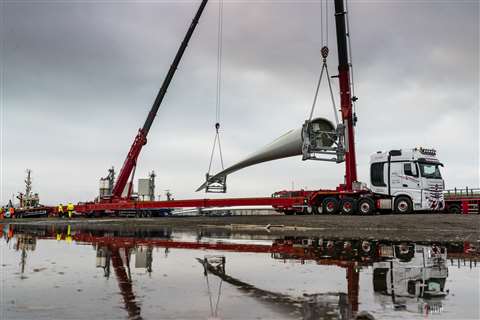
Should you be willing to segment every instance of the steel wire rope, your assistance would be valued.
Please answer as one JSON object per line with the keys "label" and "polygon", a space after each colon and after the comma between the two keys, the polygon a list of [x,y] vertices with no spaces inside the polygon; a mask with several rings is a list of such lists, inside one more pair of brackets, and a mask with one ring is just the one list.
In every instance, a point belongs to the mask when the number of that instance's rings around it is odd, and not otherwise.
{"label": "steel wire rope", "polygon": [[328,46],[328,0],[325,0],[325,15],[326,19],[325,26],[325,35],[326,39],[325,46],[329,47]]}
{"label": "steel wire rope", "polygon": [[209,262],[203,261],[204,267],[204,273],[207,285],[207,290],[209,297],[209,302],[210,306],[211,316],[217,317],[218,313],[218,309],[222,288],[223,281],[221,278],[220,281],[217,296],[217,300],[215,304],[215,310],[213,307],[212,294],[208,278],[208,272],[209,272],[206,266],[206,264]]}
{"label": "steel wire rope", "polygon": [[223,281],[224,280],[220,279],[220,282],[218,291],[217,300],[215,308],[215,312],[214,316],[217,317],[218,313],[218,308],[221,295],[222,285]]}
{"label": "steel wire rope", "polygon": [[[207,285],[207,289],[209,298],[210,307],[211,315],[214,316],[213,304],[211,295],[211,291],[209,282],[208,277],[208,269],[207,271],[205,264],[204,266],[205,269],[204,272]],[[204,261],[204,264],[208,263],[205,261]]]}
{"label": "steel wire rope", "polygon": [[220,130],[221,103],[222,75],[222,66],[223,44],[223,0],[219,0],[218,11],[218,18],[217,41],[217,63],[216,86],[216,93],[215,116],[215,127],[216,131],[213,145],[209,163],[208,174],[210,174],[213,162],[213,158],[214,156],[217,143],[218,141],[218,146],[221,165],[223,171],[224,167],[223,155],[221,147],[219,128]]}
{"label": "steel wire rope", "polygon": [[[309,119],[309,123],[312,119],[313,115],[315,109],[321,83],[323,76],[324,71],[326,72],[327,80],[329,88],[330,96],[331,100],[336,124],[339,124],[339,120],[336,107],[330,76],[327,65],[326,60],[329,51],[328,48],[328,0],[320,0],[321,26],[321,40],[322,48],[321,52],[323,57],[322,66],[319,78],[317,84],[311,109]],[[323,19],[324,14],[324,1],[325,3],[325,24]]]}

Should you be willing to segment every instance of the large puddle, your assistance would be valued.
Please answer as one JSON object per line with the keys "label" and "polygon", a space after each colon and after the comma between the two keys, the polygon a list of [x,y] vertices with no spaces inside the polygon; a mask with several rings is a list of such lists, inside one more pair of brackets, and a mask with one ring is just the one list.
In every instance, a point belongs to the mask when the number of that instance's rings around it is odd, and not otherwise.
{"label": "large puddle", "polygon": [[1,225],[0,251],[1,255],[1,319],[352,319],[366,312],[374,319],[480,319],[480,251],[477,243],[460,242],[438,243],[393,242],[378,240],[256,236],[218,231],[178,232],[167,228],[162,230],[126,229],[90,230],[73,226]]}

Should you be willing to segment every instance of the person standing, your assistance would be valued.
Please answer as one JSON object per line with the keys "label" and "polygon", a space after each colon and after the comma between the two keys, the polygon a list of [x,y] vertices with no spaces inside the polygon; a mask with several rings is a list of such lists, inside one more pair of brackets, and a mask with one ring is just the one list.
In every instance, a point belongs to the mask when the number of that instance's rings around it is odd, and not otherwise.
{"label": "person standing", "polygon": [[59,217],[63,217],[64,214],[63,209],[63,204],[60,203],[57,208],[57,212]]}
{"label": "person standing", "polygon": [[74,209],[74,206],[70,201],[67,206],[68,217],[69,219],[72,218],[73,213]]}

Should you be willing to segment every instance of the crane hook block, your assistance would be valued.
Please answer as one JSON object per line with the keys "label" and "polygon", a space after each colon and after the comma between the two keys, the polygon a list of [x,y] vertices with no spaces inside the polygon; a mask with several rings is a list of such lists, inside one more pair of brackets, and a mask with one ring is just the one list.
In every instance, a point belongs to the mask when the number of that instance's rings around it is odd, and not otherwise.
{"label": "crane hook block", "polygon": [[328,47],[327,46],[323,46],[321,49],[321,54],[323,59],[326,59],[328,57],[329,51]]}
{"label": "crane hook block", "polygon": [[220,127],[220,123],[218,121],[215,125],[216,130],[218,131]]}

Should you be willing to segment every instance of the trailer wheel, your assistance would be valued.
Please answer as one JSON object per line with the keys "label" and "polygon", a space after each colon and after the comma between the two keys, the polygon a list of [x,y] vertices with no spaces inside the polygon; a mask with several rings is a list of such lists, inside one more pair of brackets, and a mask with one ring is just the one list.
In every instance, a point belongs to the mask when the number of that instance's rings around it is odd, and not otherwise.
{"label": "trailer wheel", "polygon": [[327,198],[323,200],[322,204],[323,212],[327,213],[328,214],[334,214],[338,212],[339,207],[339,203],[337,199],[335,198]]}
{"label": "trailer wheel", "polygon": [[342,214],[353,214],[355,211],[355,204],[354,199],[350,198],[345,198],[341,200],[340,209]]}
{"label": "trailer wheel", "polygon": [[312,215],[314,214],[314,210],[312,206],[306,206],[303,210],[303,214],[306,215]]}
{"label": "trailer wheel", "polygon": [[395,201],[394,210],[395,208],[395,213],[403,214],[407,214],[412,212],[413,205],[411,200],[409,197],[403,196],[399,196]]}
{"label": "trailer wheel", "polygon": [[362,215],[369,215],[373,213],[375,205],[373,200],[370,198],[361,198],[358,202],[357,211]]}
{"label": "trailer wheel", "polygon": [[458,204],[453,204],[449,206],[448,207],[448,212],[451,213],[456,214],[460,214],[462,210],[461,209],[460,205]]}

